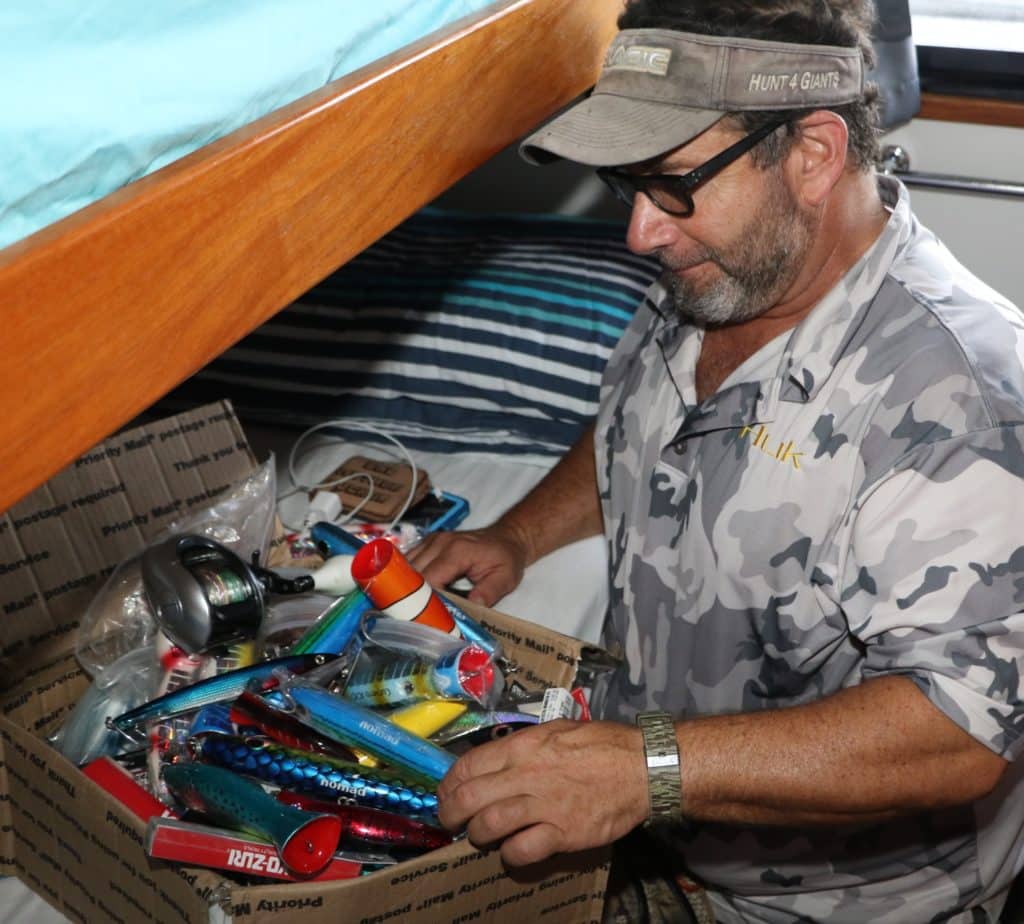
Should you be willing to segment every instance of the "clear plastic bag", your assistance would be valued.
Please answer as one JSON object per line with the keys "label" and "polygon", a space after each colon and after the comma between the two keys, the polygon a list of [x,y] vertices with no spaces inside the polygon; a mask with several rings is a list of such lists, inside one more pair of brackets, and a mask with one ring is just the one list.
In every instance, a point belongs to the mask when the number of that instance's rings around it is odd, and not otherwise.
{"label": "clear plastic bag", "polygon": [[[76,641],[76,655],[83,668],[93,677],[129,652],[154,644],[158,628],[143,588],[140,550],[138,554],[120,563],[85,611]],[[274,459],[273,455],[246,478],[229,488],[213,503],[173,523],[153,540],[153,545],[172,536],[189,533],[207,537],[229,548],[245,561],[256,551],[262,557],[266,554],[273,530],[276,506],[276,480]]]}
{"label": "clear plastic bag", "polygon": [[159,674],[158,660],[154,646],[148,646],[127,653],[106,668],[96,673],[93,682],[59,730],[49,738],[51,744],[69,760],[79,765],[83,765],[100,756],[114,756],[131,743],[124,734],[106,727],[106,719],[123,713],[149,700]]}

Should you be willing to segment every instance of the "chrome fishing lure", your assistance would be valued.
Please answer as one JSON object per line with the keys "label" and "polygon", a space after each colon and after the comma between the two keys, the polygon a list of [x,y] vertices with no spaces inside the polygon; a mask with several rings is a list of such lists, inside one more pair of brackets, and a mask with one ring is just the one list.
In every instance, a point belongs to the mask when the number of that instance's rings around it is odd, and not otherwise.
{"label": "chrome fishing lure", "polygon": [[280,802],[317,814],[335,814],[342,822],[341,844],[357,848],[369,847],[398,852],[420,852],[438,849],[452,842],[453,837],[445,830],[414,819],[377,809],[329,802],[305,795],[281,790],[276,796]]}
{"label": "chrome fishing lure", "polygon": [[[270,700],[248,691],[244,691],[229,707],[229,715],[231,722],[238,726],[255,728],[261,734],[284,746],[327,755],[343,760],[351,761],[356,759],[352,750],[322,735],[299,721],[290,713],[272,706]],[[230,729],[211,729],[207,730],[231,733]],[[193,734],[198,734],[201,729],[193,729]]]}
{"label": "chrome fishing lure", "polygon": [[109,727],[128,734],[137,731],[148,722],[163,721],[175,716],[194,711],[211,704],[235,699],[251,681],[261,682],[273,680],[275,671],[283,671],[293,674],[301,674],[331,662],[336,656],[315,654],[287,656],[212,677],[161,696],[107,721]]}
{"label": "chrome fishing lure", "polygon": [[204,760],[240,774],[253,777],[290,791],[309,794],[328,800],[338,800],[408,816],[436,816],[437,806],[436,792],[395,772],[381,769],[368,769],[356,764],[271,743],[232,736],[212,734],[194,740],[195,753]]}

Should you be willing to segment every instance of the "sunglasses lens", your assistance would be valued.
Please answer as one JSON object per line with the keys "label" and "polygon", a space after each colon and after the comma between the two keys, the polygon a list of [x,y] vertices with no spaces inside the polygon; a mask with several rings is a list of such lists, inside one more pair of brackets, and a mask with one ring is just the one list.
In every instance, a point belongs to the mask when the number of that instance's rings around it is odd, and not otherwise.
{"label": "sunglasses lens", "polygon": [[688,192],[680,188],[678,183],[673,182],[674,178],[663,179],[652,177],[646,185],[645,191],[655,204],[664,211],[672,215],[684,217],[692,214],[694,207],[692,198]]}
{"label": "sunglasses lens", "polygon": [[687,217],[693,213],[694,207],[692,198],[688,192],[680,188],[674,177],[637,176],[610,170],[599,170],[598,174],[621,201],[632,208],[637,192],[644,193],[659,208],[669,214],[681,217]]}

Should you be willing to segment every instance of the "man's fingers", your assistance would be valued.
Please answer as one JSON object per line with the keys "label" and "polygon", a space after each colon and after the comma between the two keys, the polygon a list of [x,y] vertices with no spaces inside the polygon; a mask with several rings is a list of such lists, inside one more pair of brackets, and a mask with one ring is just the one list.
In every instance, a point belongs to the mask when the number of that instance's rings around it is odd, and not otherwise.
{"label": "man's fingers", "polygon": [[443,826],[451,830],[459,830],[475,815],[491,803],[519,793],[522,788],[519,773],[508,770],[513,764],[512,740],[515,736],[477,746],[457,760],[438,786],[438,816]]}
{"label": "man's fingers", "polygon": [[436,558],[440,549],[444,545],[444,541],[447,537],[442,534],[434,533],[426,536],[419,542],[415,544],[405,553],[408,561],[420,570]]}
{"label": "man's fingers", "polygon": [[437,537],[436,541],[411,563],[432,587],[441,588],[470,573],[475,564],[474,547],[453,535]]}
{"label": "man's fingers", "polygon": [[539,862],[555,854],[566,850],[565,835],[560,829],[549,823],[540,823],[528,827],[505,840],[500,848],[500,854],[505,865],[512,867],[524,866]]}
{"label": "man's fingers", "polygon": [[541,800],[529,794],[517,793],[506,798],[493,801],[473,817],[465,829],[469,839],[475,846],[487,846],[499,842],[524,829],[542,822],[545,815],[546,808]]}
{"label": "man's fingers", "polygon": [[[473,587],[467,595],[468,599],[485,606],[492,606],[499,600],[513,590],[515,585],[510,576],[504,572],[496,570],[474,581]],[[472,574],[469,580],[473,580]]]}

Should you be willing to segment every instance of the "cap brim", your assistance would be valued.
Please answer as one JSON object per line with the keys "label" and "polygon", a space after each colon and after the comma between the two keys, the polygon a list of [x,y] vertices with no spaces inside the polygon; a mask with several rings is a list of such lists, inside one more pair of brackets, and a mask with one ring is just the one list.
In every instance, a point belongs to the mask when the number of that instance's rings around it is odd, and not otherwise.
{"label": "cap brim", "polygon": [[595,93],[551,121],[520,143],[519,154],[531,164],[542,164],[561,158],[591,166],[616,166],[640,162],[658,157],[688,142],[719,120],[725,113],[712,110],[687,108],[664,103],[632,99],[605,93]]}

